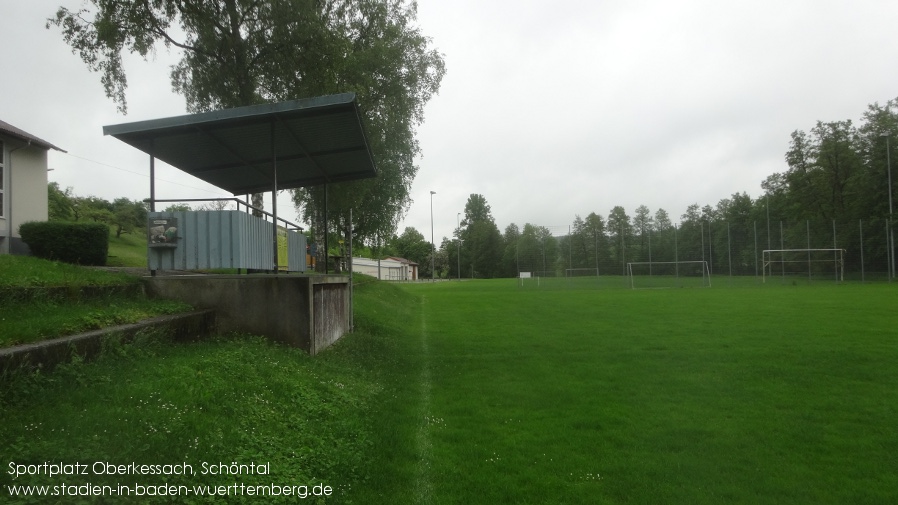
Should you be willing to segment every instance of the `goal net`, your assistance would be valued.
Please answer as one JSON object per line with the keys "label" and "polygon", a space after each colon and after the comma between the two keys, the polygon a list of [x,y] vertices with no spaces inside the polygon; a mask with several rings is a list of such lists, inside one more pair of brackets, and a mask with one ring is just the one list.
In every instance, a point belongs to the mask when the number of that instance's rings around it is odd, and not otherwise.
{"label": "goal net", "polygon": [[779,249],[779,250],[762,250],[762,279],[765,283],[768,277],[794,278],[821,279],[833,279],[839,281],[844,280],[844,249]]}
{"label": "goal net", "polygon": [[628,280],[632,289],[647,289],[685,287],[711,287],[711,281],[708,263],[704,261],[673,261],[671,262],[633,262],[627,263]]}
{"label": "goal net", "polygon": [[598,268],[570,268],[565,270],[565,277],[598,277],[599,275]]}

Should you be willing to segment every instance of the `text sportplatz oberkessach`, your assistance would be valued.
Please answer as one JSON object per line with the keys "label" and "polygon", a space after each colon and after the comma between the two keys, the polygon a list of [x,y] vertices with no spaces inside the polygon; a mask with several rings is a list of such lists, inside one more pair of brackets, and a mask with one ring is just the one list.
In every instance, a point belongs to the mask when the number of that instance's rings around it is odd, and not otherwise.
{"label": "text sportplatz oberkessach", "polygon": [[126,464],[116,464],[100,461],[91,463],[80,463],[46,462],[38,464],[22,464],[10,461],[8,473],[15,479],[26,475],[31,476],[43,475],[47,477],[89,475],[147,476],[196,475],[270,475],[270,463],[242,463],[202,462],[197,466],[198,473],[193,464],[187,462],[172,464],[141,464],[133,462]]}

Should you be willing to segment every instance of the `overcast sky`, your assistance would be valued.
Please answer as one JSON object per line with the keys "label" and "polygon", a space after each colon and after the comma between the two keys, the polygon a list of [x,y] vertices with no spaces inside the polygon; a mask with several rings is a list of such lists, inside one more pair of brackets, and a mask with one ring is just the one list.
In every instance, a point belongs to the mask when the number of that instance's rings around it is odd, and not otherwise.
{"label": "overcast sky", "polygon": [[[396,233],[411,225],[431,239],[431,190],[436,243],[451,234],[470,194],[484,195],[501,232],[511,223],[531,223],[563,230],[578,216],[595,212],[605,217],[614,206],[622,205],[631,216],[638,205],[665,209],[676,223],[689,204],[712,205],[738,191],[757,199],[763,178],[786,169],[784,158],[792,131],[812,129],[816,121],[859,120],[867,105],[898,97],[898,44],[893,26],[898,18],[898,2],[883,0],[634,0],[622,1],[572,0],[548,1],[419,0],[419,25],[446,59],[447,73],[438,95],[426,106],[426,122],[417,130],[423,154],[412,190],[413,203]],[[0,118],[68,151],[50,154],[50,179],[82,196],[145,198],[150,194],[146,155],[102,133],[102,126],[185,114],[184,100],[170,91],[169,67],[178,56],[160,49],[153,61],[127,60],[129,114],[124,117],[104,94],[100,81],[63,42],[58,29],[44,29],[45,20],[61,5],[77,9],[81,0],[0,0],[0,44],[4,54],[0,87]],[[169,167],[160,167],[157,182],[157,198],[211,198],[231,195]],[[281,196],[279,213],[289,206],[288,196]]]}

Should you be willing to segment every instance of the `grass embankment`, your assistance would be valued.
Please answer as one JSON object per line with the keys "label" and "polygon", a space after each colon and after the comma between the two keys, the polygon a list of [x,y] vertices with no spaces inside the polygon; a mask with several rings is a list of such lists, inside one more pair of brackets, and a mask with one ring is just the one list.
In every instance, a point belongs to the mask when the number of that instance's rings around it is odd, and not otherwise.
{"label": "grass embankment", "polygon": [[598,290],[519,288],[511,281],[407,286],[424,297],[423,341],[427,386],[424,438],[426,487],[436,503],[893,503],[898,501],[898,426],[894,419],[898,398],[898,338],[895,287],[854,285],[772,286],[736,289]]}
{"label": "grass embankment", "polygon": [[[188,495],[153,498],[79,498],[88,503],[204,503],[222,500],[196,496],[194,486],[268,485],[294,486],[289,497],[248,497],[248,488],[231,488],[228,503],[296,503],[298,493],[312,493],[316,484],[331,486],[331,497],[326,500],[305,499],[303,503],[389,503],[397,488],[402,493],[415,466],[413,419],[405,400],[418,397],[416,391],[408,392],[405,379],[418,365],[399,345],[412,337],[405,333],[420,311],[415,297],[390,285],[373,282],[359,286],[356,310],[357,331],[313,359],[300,350],[270,344],[258,338],[235,336],[188,344],[172,344],[160,336],[149,336],[130,345],[109,348],[96,362],[65,365],[50,373],[8,376],[0,385],[0,452],[4,471],[0,473],[0,501],[8,500],[11,485],[160,485],[189,486]],[[190,464],[193,475],[95,475],[93,463],[169,465]],[[88,476],[7,475],[9,464],[84,463],[91,465]],[[270,475],[202,475],[205,463],[219,470],[218,463],[232,464],[269,464]],[[48,498],[15,498],[12,503],[46,503]],[[63,503],[68,499],[56,497],[49,500]]]}
{"label": "grass embankment", "polygon": [[133,233],[123,234],[119,237],[116,237],[114,232],[110,228],[109,243],[109,250],[107,262],[107,266],[124,267],[147,267],[147,238],[145,229],[137,229]]}
{"label": "grass embankment", "polygon": [[190,306],[176,301],[147,299],[133,289],[140,279],[125,274],[102,271],[30,257],[0,255],[0,348],[63,336],[120,324],[132,323],[158,315],[190,311]]}

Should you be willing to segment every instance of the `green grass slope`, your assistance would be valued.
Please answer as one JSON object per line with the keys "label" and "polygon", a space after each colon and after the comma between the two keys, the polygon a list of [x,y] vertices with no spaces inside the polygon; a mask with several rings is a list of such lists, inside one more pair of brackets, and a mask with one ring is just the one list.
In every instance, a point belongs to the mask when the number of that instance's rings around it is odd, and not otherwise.
{"label": "green grass slope", "polygon": [[[192,307],[181,302],[145,298],[137,287],[139,278],[122,273],[110,272],[31,257],[0,255],[0,347],[24,344],[121,324],[132,323],[155,316],[189,311]],[[83,291],[96,291],[91,295],[84,295]]]}
{"label": "green grass slope", "polygon": [[[273,345],[255,337],[230,336],[200,343],[172,344],[162,336],[148,336],[131,345],[110,347],[96,362],[68,364],[48,374],[9,374],[0,380],[0,453],[4,454],[4,471],[0,473],[0,503],[78,502],[205,503],[223,500],[196,494],[225,491],[227,503],[296,503],[305,492],[303,503],[375,503],[406,492],[406,479],[415,457],[410,415],[403,401],[409,397],[402,377],[416,366],[397,346],[411,337],[405,334],[409,319],[418,314],[417,298],[390,285],[372,282],[358,286],[356,331],[314,358],[296,349]],[[185,475],[95,475],[80,476],[10,475],[8,464],[29,466],[46,462],[172,465],[187,463],[193,470]],[[133,494],[138,486],[181,485],[179,496],[115,498],[105,497],[11,497],[23,485],[47,486],[46,493],[61,492],[63,484],[80,485],[89,483],[101,486],[128,486]],[[269,474],[218,475],[218,462],[228,467],[235,462],[241,465],[266,464]],[[279,496],[249,496],[249,492],[272,493],[272,484]],[[320,495],[328,485],[330,496],[311,497],[316,485]],[[217,474],[202,474],[211,464]]]}
{"label": "green grass slope", "polygon": [[115,233],[110,228],[109,245],[109,255],[107,261],[107,266],[126,267],[147,267],[147,242],[146,231],[142,229],[135,230],[133,233],[123,234],[119,237],[115,237]]}

